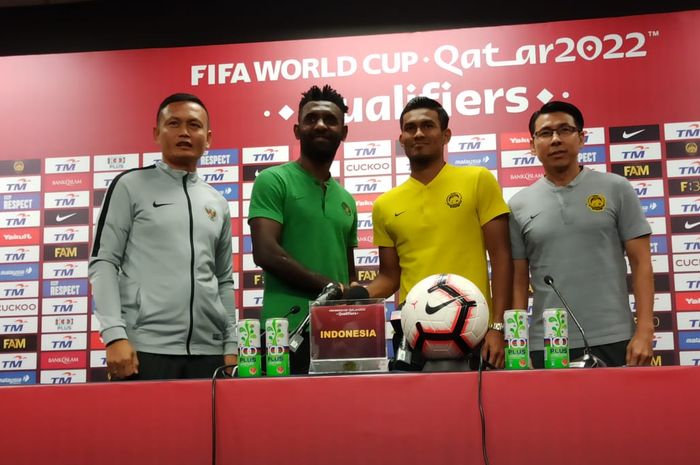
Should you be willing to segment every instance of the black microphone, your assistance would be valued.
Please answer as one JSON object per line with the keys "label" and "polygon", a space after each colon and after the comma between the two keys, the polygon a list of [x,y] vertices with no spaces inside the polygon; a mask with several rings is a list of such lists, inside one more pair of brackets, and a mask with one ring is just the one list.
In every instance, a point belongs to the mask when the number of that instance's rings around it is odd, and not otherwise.
{"label": "black microphone", "polygon": [[584,368],[607,367],[606,363],[592,353],[583,328],[577,319],[573,311],[570,307],[554,284],[554,280],[549,274],[544,277],[544,283],[551,287],[554,291],[565,308],[567,312],[571,317],[582,336],[584,344],[584,354],[579,360],[569,362],[571,367],[580,368]]}
{"label": "black microphone", "polygon": [[[286,318],[291,314],[297,314],[301,309],[301,307],[297,305],[291,307],[288,311],[282,318]],[[261,340],[266,333],[266,330],[262,328],[261,335]]]}
{"label": "black microphone", "polygon": [[[329,301],[336,300],[342,297],[343,293],[341,286],[335,282],[331,282],[326,285],[318,296],[312,303],[314,305],[322,305],[329,302]],[[302,322],[290,336],[289,341],[289,348],[291,352],[296,352],[304,340],[303,332],[306,331],[310,321],[310,310],[306,317]]]}

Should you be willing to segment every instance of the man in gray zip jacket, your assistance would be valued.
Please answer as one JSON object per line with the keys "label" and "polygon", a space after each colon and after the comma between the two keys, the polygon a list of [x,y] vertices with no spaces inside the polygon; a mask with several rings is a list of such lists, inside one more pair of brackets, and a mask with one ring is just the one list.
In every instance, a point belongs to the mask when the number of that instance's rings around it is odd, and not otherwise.
{"label": "man in gray zip jacket", "polygon": [[164,100],[158,109],[154,138],[162,149],[162,160],[152,166],[126,171],[115,178],[108,189],[98,220],[89,267],[96,314],[101,326],[101,335],[106,345],[106,362],[109,379],[162,379],[211,377],[217,366],[236,363],[237,344],[236,340],[230,211],[227,201],[214,189],[198,177],[195,166],[211,142],[208,113],[203,103],[193,94],[174,94]]}

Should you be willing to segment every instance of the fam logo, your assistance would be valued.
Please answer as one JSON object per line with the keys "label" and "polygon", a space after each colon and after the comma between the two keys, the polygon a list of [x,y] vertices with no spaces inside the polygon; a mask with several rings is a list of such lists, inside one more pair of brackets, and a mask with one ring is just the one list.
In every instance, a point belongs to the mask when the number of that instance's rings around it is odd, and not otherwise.
{"label": "fam logo", "polygon": [[587,199],[586,203],[589,209],[595,212],[600,212],[605,210],[606,204],[606,197],[602,194],[591,194]]}
{"label": "fam logo", "polygon": [[460,193],[456,192],[451,192],[446,198],[446,204],[451,208],[455,208],[459,207],[462,203],[462,197]]}

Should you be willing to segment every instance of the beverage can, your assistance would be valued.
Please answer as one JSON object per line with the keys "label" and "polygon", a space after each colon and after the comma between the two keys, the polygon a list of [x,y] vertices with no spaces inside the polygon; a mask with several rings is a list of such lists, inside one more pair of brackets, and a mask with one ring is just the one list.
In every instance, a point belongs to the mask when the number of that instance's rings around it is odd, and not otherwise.
{"label": "beverage can", "polygon": [[510,370],[520,370],[529,369],[530,365],[529,358],[529,347],[528,316],[526,310],[517,309],[506,310],[504,314],[505,330],[504,334],[505,346],[505,369]]}
{"label": "beverage can", "polygon": [[260,324],[259,320],[255,319],[241,319],[238,325],[238,343],[239,347],[238,366],[238,372],[240,377],[259,377],[261,374],[261,347]]}
{"label": "beverage can", "polygon": [[267,376],[279,377],[280,376],[288,376],[290,372],[289,355],[289,324],[287,318],[271,318],[266,320],[265,325],[266,355],[266,372]]}
{"label": "beverage can", "polygon": [[544,330],[544,364],[545,368],[569,368],[568,328],[567,313],[565,309],[561,308],[550,308],[545,310],[543,314]]}

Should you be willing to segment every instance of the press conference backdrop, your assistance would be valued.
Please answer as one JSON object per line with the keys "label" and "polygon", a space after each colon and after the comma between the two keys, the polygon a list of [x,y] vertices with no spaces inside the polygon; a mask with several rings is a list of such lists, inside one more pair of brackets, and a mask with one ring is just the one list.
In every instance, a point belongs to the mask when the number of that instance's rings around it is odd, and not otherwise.
{"label": "press conference backdrop", "polygon": [[122,170],[148,165],[160,157],[151,132],[160,100],[172,92],[191,92],[201,97],[210,109],[213,147],[201,160],[200,176],[227,197],[233,219],[234,269],[240,317],[257,317],[262,304],[263,286],[261,273],[252,260],[250,233],[246,221],[252,184],[259,171],[299,157],[292,130],[300,94],[314,84],[330,83],[347,98],[349,134],[332,167],[333,174],[356,198],[359,211],[359,246],[355,259],[361,281],[371,281],[378,269],[377,249],[373,247],[371,211],[374,198],[407,179],[410,168],[398,142],[400,110],[413,95],[423,94],[439,100],[451,115],[453,137],[445,155],[453,166],[486,166],[500,182],[506,199],[543,175],[541,166],[528,147],[527,121],[532,111],[551,99],[568,99],[582,108],[587,124],[581,163],[593,169],[624,175],[636,190],[653,230],[651,242],[655,283],[655,365],[698,365],[700,359],[700,101],[699,10],[679,13],[529,25],[279,42],[0,58],[0,101],[4,110],[0,154],[0,384],[62,384],[105,380],[105,352],[93,313],[86,269],[93,228],[109,182]]}

